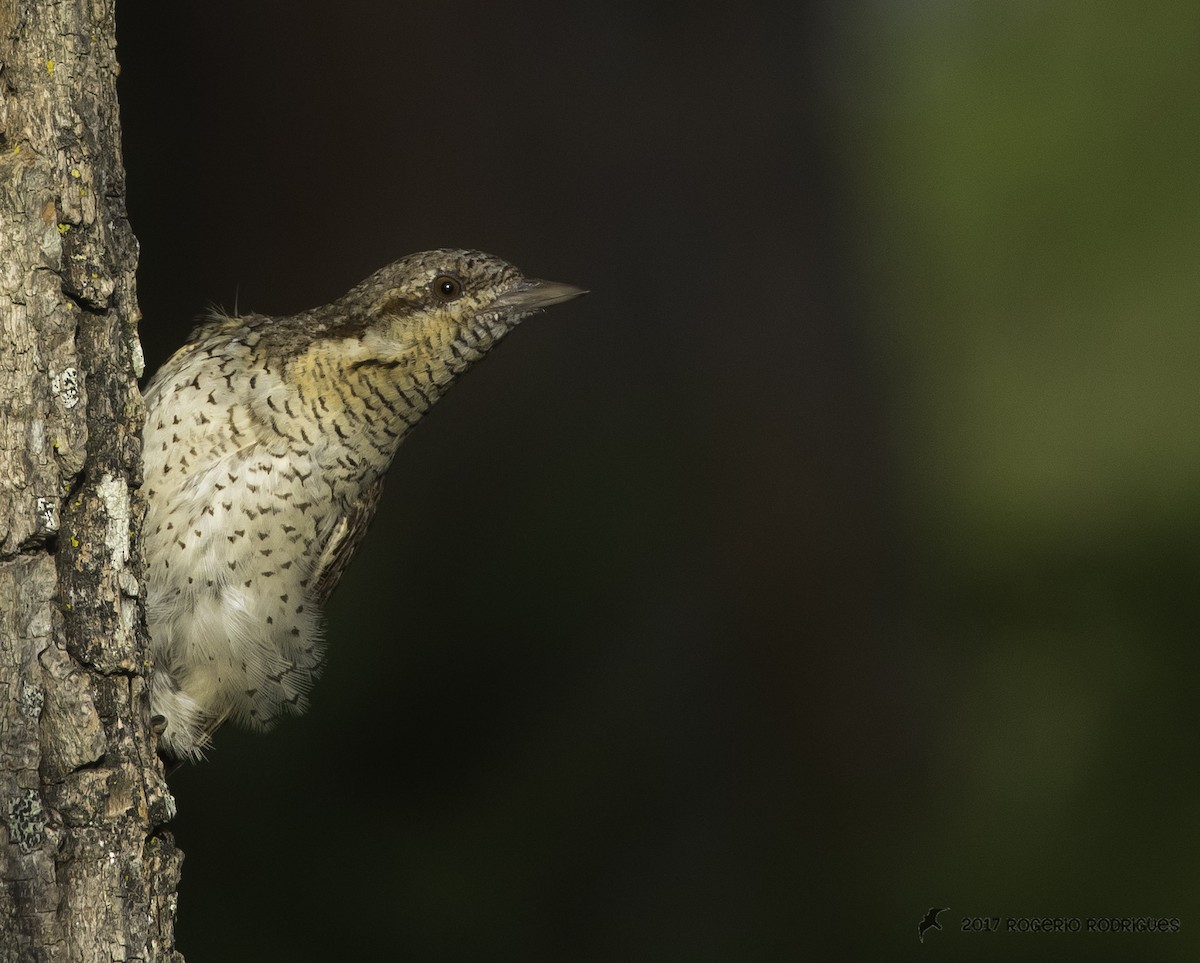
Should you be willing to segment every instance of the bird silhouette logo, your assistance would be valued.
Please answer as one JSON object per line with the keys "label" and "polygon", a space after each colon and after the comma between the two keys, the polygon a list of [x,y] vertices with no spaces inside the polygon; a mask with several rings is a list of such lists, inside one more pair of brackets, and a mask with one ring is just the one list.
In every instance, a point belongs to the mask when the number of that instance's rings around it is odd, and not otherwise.
{"label": "bird silhouette logo", "polygon": [[940,913],[945,912],[948,908],[930,908],[923,919],[918,925],[918,933],[919,941],[923,943],[925,934],[927,930],[932,929],[942,930],[942,926],[937,918]]}

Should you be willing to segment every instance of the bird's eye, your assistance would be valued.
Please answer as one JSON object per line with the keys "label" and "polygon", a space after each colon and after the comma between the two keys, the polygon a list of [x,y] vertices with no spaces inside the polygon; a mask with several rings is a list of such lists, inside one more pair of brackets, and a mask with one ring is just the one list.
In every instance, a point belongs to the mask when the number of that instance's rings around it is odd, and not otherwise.
{"label": "bird's eye", "polygon": [[432,283],[432,291],[437,298],[444,302],[449,302],[457,299],[463,294],[462,282],[456,277],[449,275],[440,275]]}

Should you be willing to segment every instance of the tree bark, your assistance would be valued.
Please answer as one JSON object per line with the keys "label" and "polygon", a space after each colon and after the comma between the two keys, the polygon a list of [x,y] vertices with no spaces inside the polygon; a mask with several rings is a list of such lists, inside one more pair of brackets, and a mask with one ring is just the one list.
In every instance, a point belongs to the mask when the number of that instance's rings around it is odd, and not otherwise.
{"label": "tree bark", "polygon": [[174,910],[181,855],[161,826],[174,810],[147,722],[147,645],[142,608],[142,566],[134,538],[140,523],[141,354],[136,332],[136,243],[127,221],[116,91],[114,0],[0,0],[0,963],[93,960],[181,961],[174,949]]}

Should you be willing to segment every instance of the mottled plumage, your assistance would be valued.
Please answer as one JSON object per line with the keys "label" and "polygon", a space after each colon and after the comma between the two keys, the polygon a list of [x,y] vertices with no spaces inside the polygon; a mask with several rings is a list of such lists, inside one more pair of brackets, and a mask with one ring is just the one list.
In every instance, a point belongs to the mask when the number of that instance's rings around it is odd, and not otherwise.
{"label": "mottled plumage", "polygon": [[148,569],[147,611],[153,651],[152,712],[166,722],[160,745],[173,757],[198,758],[214,730],[227,719],[266,727],[283,711],[301,711],[322,659],[320,608],[348,565],[375,511],[388,467],[405,434],[452,383],[528,314],[584,293],[571,286],[524,278],[515,267],[481,252],[442,250],[411,255],[375,273],[332,304],[288,317],[213,317],[155,375],[145,393],[148,411],[144,442],[145,486],[149,503],[144,540]]}

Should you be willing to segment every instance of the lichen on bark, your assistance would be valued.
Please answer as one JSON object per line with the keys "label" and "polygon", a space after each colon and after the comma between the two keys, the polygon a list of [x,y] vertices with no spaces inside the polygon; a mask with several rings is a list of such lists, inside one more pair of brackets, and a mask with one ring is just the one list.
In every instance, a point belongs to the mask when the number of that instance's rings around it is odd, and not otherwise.
{"label": "lichen on bark", "polygon": [[146,718],[147,648],[142,611],[142,567],[136,539],[143,511],[140,495],[141,365],[134,280],[138,248],[126,217],[117,102],[113,0],[48,4],[33,0],[0,0],[0,796],[0,961],[103,960],[181,961],[174,947],[174,912],[181,856],[161,825],[174,811]]}

